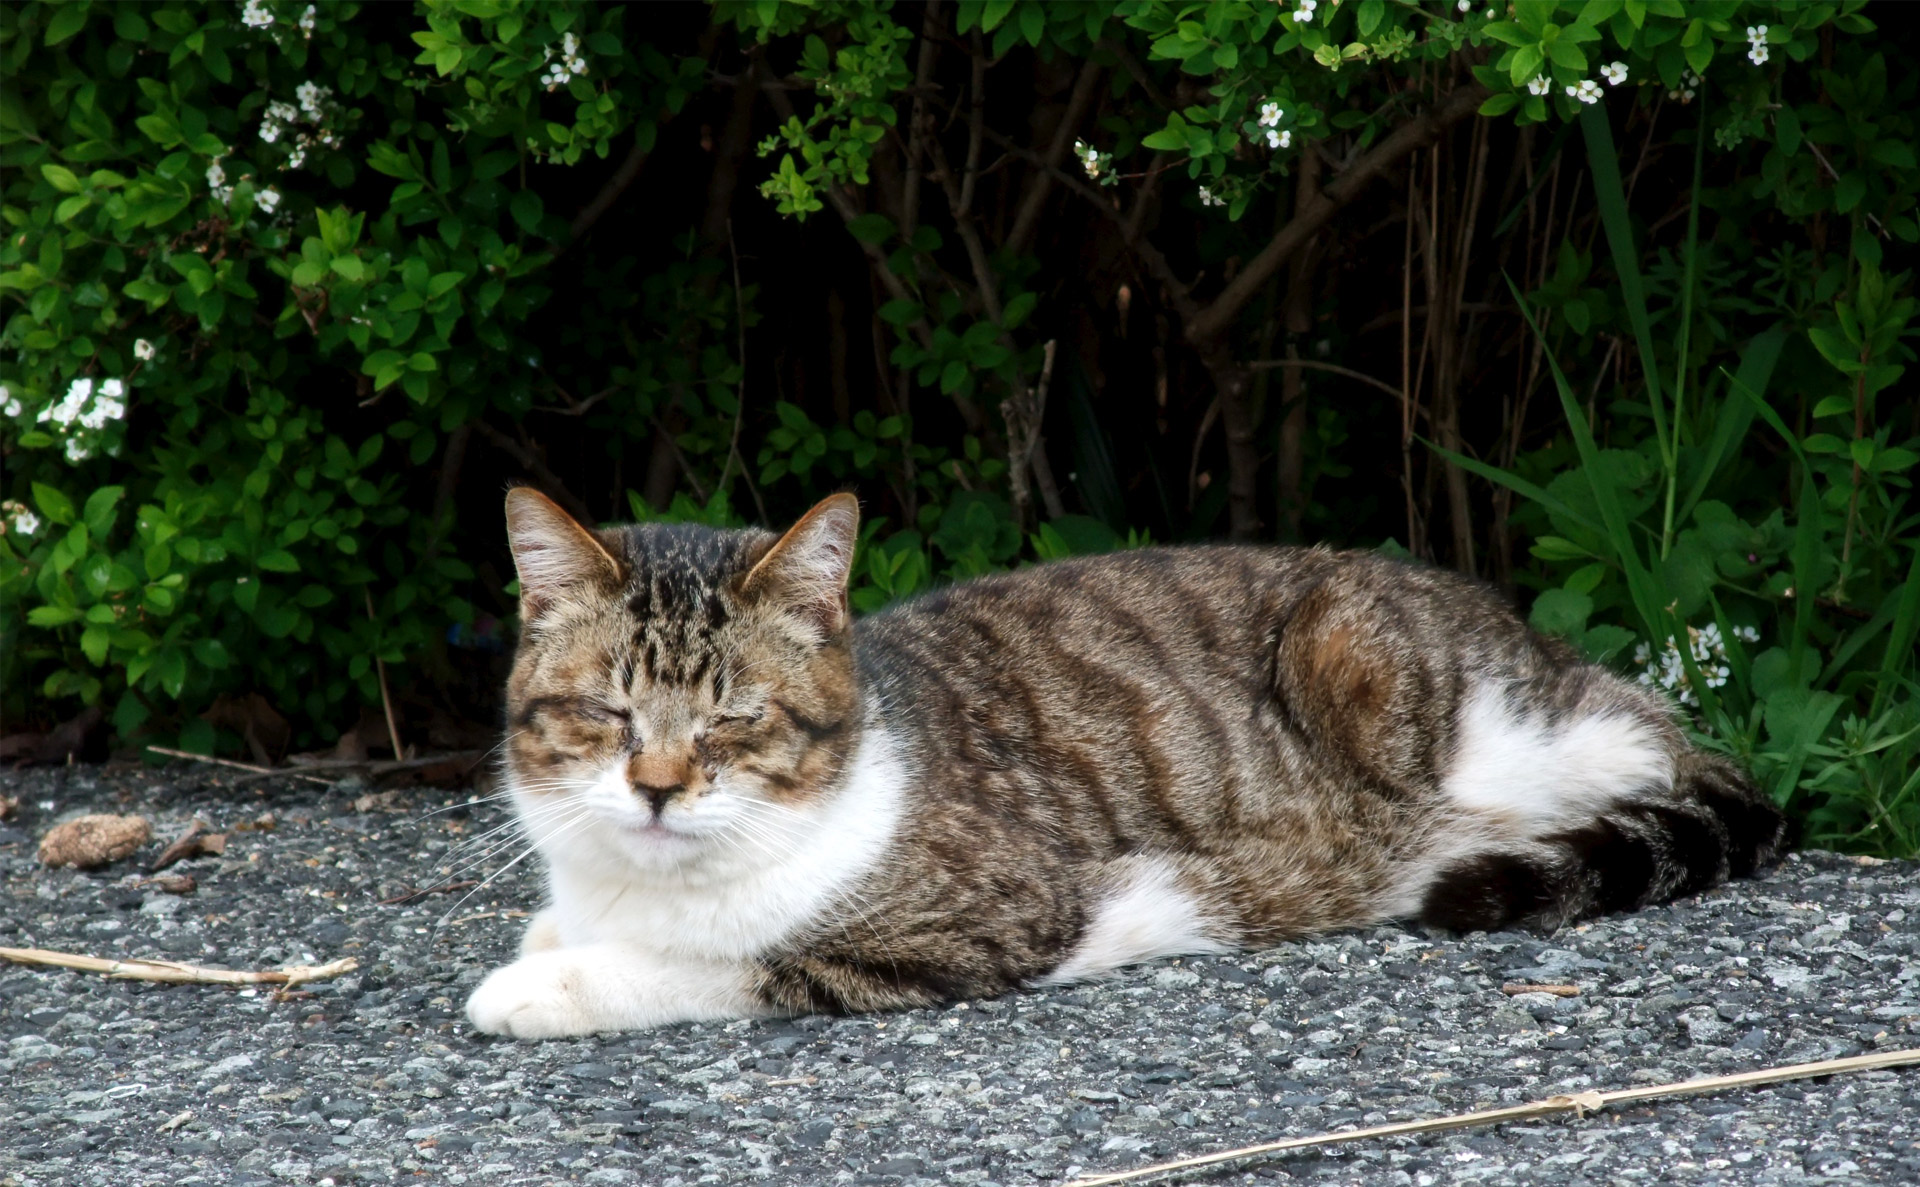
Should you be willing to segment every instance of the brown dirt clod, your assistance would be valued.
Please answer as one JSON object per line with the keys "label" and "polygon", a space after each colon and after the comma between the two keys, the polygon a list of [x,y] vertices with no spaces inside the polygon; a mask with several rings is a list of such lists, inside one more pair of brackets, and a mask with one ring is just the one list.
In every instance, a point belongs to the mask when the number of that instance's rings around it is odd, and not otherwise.
{"label": "brown dirt clod", "polygon": [[82,816],[57,825],[42,838],[38,854],[44,863],[53,867],[72,866],[80,868],[93,868],[128,856],[151,837],[152,830],[149,822],[141,816],[97,814]]}

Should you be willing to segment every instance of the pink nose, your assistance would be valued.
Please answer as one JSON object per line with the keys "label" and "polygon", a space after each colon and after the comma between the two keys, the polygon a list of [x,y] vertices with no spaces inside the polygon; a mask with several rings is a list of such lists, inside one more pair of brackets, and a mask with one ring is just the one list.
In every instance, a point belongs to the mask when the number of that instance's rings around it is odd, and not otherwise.
{"label": "pink nose", "polygon": [[671,799],[685,792],[693,774],[691,755],[662,752],[644,752],[629,759],[627,775],[634,793],[648,801],[657,816]]}

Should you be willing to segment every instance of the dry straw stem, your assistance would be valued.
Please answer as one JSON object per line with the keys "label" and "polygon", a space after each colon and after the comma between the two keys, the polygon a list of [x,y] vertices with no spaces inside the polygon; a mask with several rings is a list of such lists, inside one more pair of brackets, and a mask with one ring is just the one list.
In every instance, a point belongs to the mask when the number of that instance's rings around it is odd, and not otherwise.
{"label": "dry straw stem", "polygon": [[334,781],[321,777],[288,770],[283,770],[186,751],[150,745],[144,748],[148,751],[164,756],[236,769],[262,776],[283,775],[331,787]]}
{"label": "dry straw stem", "polygon": [[307,982],[329,980],[359,968],[357,958],[347,957],[319,966],[297,965],[275,970],[248,971],[210,968],[171,961],[147,959],[114,960],[35,948],[21,949],[0,947],[0,958],[24,964],[68,968],[105,974],[112,978],[172,983],[219,984],[238,985],[273,984],[291,987]]}
{"label": "dry straw stem", "polygon": [[1266,1154],[1345,1142],[1484,1126],[1569,1112],[1581,1118],[1610,1104],[1707,1093],[1815,1077],[1920,1064],[1920,1048],[1778,1067],[1641,1088],[1560,1095],[1516,1106],[1284,1140],[1152,1165],[1129,1171],[1083,1177],[1067,1183],[1063,1187],[1099,1187],[1256,1157]]}

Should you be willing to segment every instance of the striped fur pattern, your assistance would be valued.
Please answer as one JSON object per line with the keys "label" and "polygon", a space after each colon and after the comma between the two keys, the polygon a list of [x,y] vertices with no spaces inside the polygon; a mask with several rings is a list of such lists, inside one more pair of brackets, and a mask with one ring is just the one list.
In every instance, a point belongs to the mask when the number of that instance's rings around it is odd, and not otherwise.
{"label": "striped fur pattern", "polygon": [[509,495],[509,528],[522,576],[525,634],[509,688],[508,786],[547,867],[551,902],[530,927],[522,958],[483,982],[468,1008],[480,1028],[529,1038],[631,1028],[690,1018],[901,1008],[1092,976],[1159,955],[1225,951],[1403,916],[1464,930],[1521,924],[1544,927],[1688,894],[1769,863],[1786,844],[1781,816],[1735,766],[1689,747],[1663,700],[1531,632],[1488,587],[1447,572],[1362,553],[1251,547],[1160,548],[1072,560],[956,585],[853,624],[843,598],[859,514],[849,495],[826,500],[784,536],[657,525],[589,532],[533,491]]}

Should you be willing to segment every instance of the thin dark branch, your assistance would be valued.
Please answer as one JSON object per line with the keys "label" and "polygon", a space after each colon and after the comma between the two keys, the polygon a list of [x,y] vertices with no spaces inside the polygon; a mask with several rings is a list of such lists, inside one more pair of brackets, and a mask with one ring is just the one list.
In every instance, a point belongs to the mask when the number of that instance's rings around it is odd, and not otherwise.
{"label": "thin dark branch", "polygon": [[629,153],[591,202],[579,212],[571,222],[567,241],[554,249],[556,257],[576,245],[638,179],[651,153],[636,142]]}
{"label": "thin dark branch", "polygon": [[1010,254],[1021,255],[1037,228],[1047,200],[1051,193],[1055,171],[1061,165],[1078,127],[1092,104],[1103,70],[1090,60],[1083,65],[1076,79],[1065,110],[1043,159],[1046,167],[1036,170],[1022,201],[1005,246]]}
{"label": "thin dark branch", "polygon": [[498,448],[516,461],[539,482],[543,490],[574,517],[585,522],[594,522],[594,517],[585,502],[569,490],[564,482],[533,449],[484,421],[474,421],[474,428]]}
{"label": "thin dark branch", "polygon": [[1370,385],[1399,400],[1403,395],[1402,390],[1386,382],[1359,371],[1334,364],[1312,360],[1283,358],[1256,361],[1243,364],[1250,371],[1283,368],[1292,368],[1322,371],[1340,375]]}
{"label": "thin dark branch", "polygon": [[1430,111],[1407,122],[1346,168],[1322,190],[1318,201],[1298,212],[1197,317],[1187,321],[1187,337],[1196,343],[1219,338],[1283,263],[1386,170],[1414,152],[1429,145],[1457,123],[1473,116],[1488,92],[1476,82],[1453,92]]}

